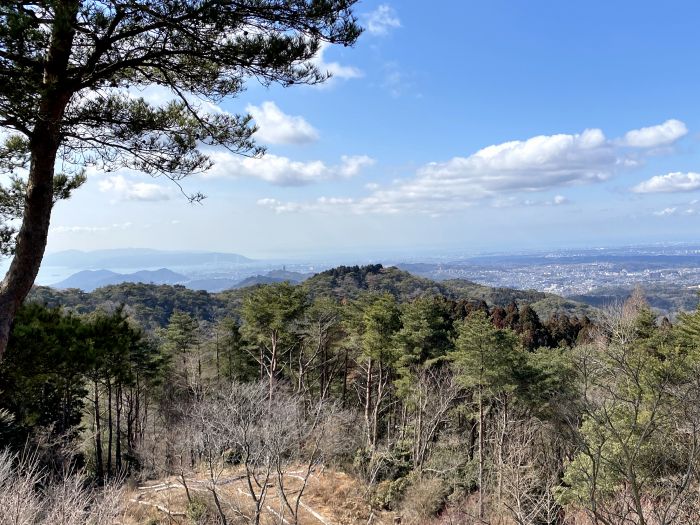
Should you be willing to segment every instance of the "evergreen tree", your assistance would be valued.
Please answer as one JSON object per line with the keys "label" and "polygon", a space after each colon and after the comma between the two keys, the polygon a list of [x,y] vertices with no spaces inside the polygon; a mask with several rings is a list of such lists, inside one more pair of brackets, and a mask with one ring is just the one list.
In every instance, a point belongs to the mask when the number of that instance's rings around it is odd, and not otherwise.
{"label": "evergreen tree", "polygon": [[499,395],[513,391],[516,387],[515,373],[519,366],[519,354],[517,350],[517,337],[512,331],[495,328],[483,312],[476,312],[468,317],[463,323],[458,324],[456,346],[452,356],[459,379],[465,388],[472,390],[476,399],[477,410],[479,467],[478,475],[479,493],[479,519],[484,519],[485,443],[485,423],[487,406],[490,400]]}
{"label": "evergreen tree", "polygon": [[[154,175],[163,175],[179,185],[183,177],[209,168],[211,160],[199,149],[203,146],[222,146],[237,154],[257,155],[263,152],[251,139],[254,132],[250,117],[209,111],[207,103],[239,94],[250,76],[264,83],[312,84],[324,81],[328,73],[318,70],[311,61],[324,42],[351,45],[361,33],[351,10],[355,0],[105,0],[59,0],[35,3],[13,1],[0,3],[0,128],[4,137],[0,146],[0,171],[11,176],[11,183],[0,192],[0,252],[14,254],[10,267],[0,286],[0,359],[5,351],[14,314],[31,289],[44,253],[53,205],[83,183],[85,167],[111,171],[124,167]],[[142,98],[130,96],[134,89],[162,85],[176,100],[156,107]],[[58,158],[63,173],[55,172]],[[203,197],[196,193],[188,198],[198,200]],[[25,181],[20,175],[25,170],[29,173]]]}
{"label": "evergreen tree", "polygon": [[257,360],[260,370],[260,379],[267,378],[270,398],[271,400],[276,383],[281,377],[285,358],[289,359],[293,351],[299,351],[298,325],[307,306],[307,298],[303,288],[294,286],[287,282],[258,287],[245,298],[241,313],[243,321],[243,334],[254,346],[250,356]]}

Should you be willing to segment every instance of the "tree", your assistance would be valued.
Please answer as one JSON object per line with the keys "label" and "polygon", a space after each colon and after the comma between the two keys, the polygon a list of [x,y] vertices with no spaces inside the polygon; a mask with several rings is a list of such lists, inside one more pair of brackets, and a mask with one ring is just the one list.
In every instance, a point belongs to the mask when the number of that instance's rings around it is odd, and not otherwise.
{"label": "tree", "polygon": [[327,397],[333,380],[341,365],[339,356],[335,350],[342,335],[342,312],[337,302],[330,298],[319,297],[314,300],[306,311],[301,323],[300,332],[302,340],[302,346],[297,355],[297,392],[309,394],[313,387],[309,377],[315,370],[318,384],[318,396],[321,400]]}
{"label": "tree", "polygon": [[366,363],[364,391],[364,413],[368,447],[373,458],[376,450],[379,426],[379,418],[385,408],[384,405],[390,394],[389,388],[393,379],[393,368],[396,362],[397,354],[394,339],[395,335],[401,327],[400,311],[394,297],[388,294],[383,294],[378,296],[370,296],[368,305],[364,308],[362,318],[362,334],[361,338],[362,352],[360,359]]}
{"label": "tree", "polygon": [[271,399],[276,384],[280,377],[284,357],[290,356],[292,350],[300,344],[296,331],[297,327],[307,306],[306,294],[302,288],[284,282],[259,287],[246,297],[242,310],[244,335],[257,346],[251,355],[260,365],[260,379],[267,375],[269,390],[269,398]]}
{"label": "tree", "polygon": [[[264,83],[278,82],[287,85],[323,82],[328,76],[310,62],[323,42],[352,45],[361,33],[351,9],[356,0],[13,0],[0,4],[0,129],[6,137],[0,146],[0,170],[11,177],[11,184],[0,191],[0,250],[14,257],[0,287],[0,358],[5,351],[14,315],[34,283],[46,245],[52,208],[57,200],[68,197],[84,180],[84,169],[91,166],[106,171],[128,168],[156,176],[165,176],[179,185],[183,177],[208,168],[211,162],[200,146],[222,146],[237,154],[258,155],[263,151],[251,141],[255,129],[248,116],[208,113],[201,101],[216,101],[242,92],[246,78],[253,77]],[[171,91],[176,101],[157,107],[134,95],[134,91],[154,84]],[[188,196],[200,201],[201,193]],[[58,160],[63,172],[55,172]]]}
{"label": "tree", "polygon": [[7,435],[7,441],[0,439],[0,446],[12,445],[19,450],[29,440],[38,429],[49,429],[51,437],[66,442],[78,436],[86,392],[83,375],[87,372],[89,359],[87,347],[81,335],[86,329],[86,323],[75,316],[63,314],[59,309],[48,309],[31,303],[19,311],[8,348],[7,357],[0,367],[0,390],[3,394],[0,405],[0,409],[6,409],[13,417],[13,422]]}
{"label": "tree", "polygon": [[[199,321],[186,313],[177,311],[171,315],[167,328],[161,331],[164,342],[164,349],[174,362],[179,363],[181,378],[180,388],[191,390],[196,394],[202,387],[201,357],[197,351],[197,361],[190,364],[189,359],[191,350],[199,345],[200,333]],[[190,373],[191,368],[195,369]]]}
{"label": "tree", "polygon": [[457,370],[458,378],[465,387],[473,390],[476,396],[478,416],[479,466],[478,478],[479,490],[479,520],[484,518],[484,494],[485,442],[485,416],[486,400],[516,388],[514,371],[518,368],[517,337],[513,331],[495,328],[482,311],[476,311],[458,326],[458,336],[453,357]]}
{"label": "tree", "polygon": [[697,468],[700,457],[700,428],[698,368],[700,363],[692,341],[686,339],[689,327],[684,320],[678,331],[678,342],[654,325],[653,313],[636,293],[622,306],[609,310],[603,322],[606,338],[588,350],[591,367],[577,367],[582,376],[580,383],[585,385],[582,420],[579,431],[578,451],[564,472],[561,500],[566,503],[576,503],[587,510],[596,523],[664,524],[696,522],[698,518],[689,519],[686,513],[696,503]]}

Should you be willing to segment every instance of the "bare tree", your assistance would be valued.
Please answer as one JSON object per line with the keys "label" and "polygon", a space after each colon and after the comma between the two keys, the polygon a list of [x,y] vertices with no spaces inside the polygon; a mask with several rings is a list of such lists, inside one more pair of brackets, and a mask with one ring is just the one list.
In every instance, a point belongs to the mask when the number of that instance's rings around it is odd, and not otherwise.
{"label": "bare tree", "polygon": [[453,374],[446,368],[422,368],[418,375],[414,393],[416,406],[415,411],[415,432],[413,446],[413,465],[420,471],[439,432],[440,427],[447,423],[449,411],[453,408],[461,390]]}
{"label": "bare tree", "polygon": [[[40,466],[36,455],[21,457],[6,450],[0,452],[0,519],[0,523],[18,525],[112,525],[124,511],[124,498],[121,490],[115,482],[100,488],[89,484],[82,472],[69,473],[59,478],[50,477]],[[43,491],[38,490],[40,486],[44,487]]]}
{"label": "bare tree", "polygon": [[507,442],[502,454],[502,486],[503,493],[501,503],[518,525],[528,525],[534,523],[556,523],[562,508],[556,499],[554,489],[558,486],[560,465],[555,456],[551,453],[551,449],[556,447],[557,437],[556,433],[544,423],[534,419],[510,422]]}

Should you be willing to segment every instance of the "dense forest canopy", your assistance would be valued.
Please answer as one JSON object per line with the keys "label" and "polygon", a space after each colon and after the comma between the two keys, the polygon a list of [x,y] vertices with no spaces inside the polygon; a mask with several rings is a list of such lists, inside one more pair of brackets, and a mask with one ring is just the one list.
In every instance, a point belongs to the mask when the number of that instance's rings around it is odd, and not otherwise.
{"label": "dense forest canopy", "polygon": [[[121,285],[86,293],[37,289],[35,299],[20,311],[0,374],[0,441],[17,452],[28,442],[35,446],[50,480],[69,465],[80,465],[94,483],[109,484],[125,475],[141,480],[171,476],[186,494],[185,506],[203,523],[229,523],[234,518],[225,487],[226,472],[235,472],[248,503],[234,514],[247,523],[261,523],[271,516],[265,505],[280,503],[286,520],[303,523],[302,498],[317,492],[321,468],[350,473],[367,508],[350,522],[365,524],[372,514],[392,512],[410,523],[427,523],[439,514],[459,523],[567,523],[567,519],[604,523],[686,523],[699,517],[696,439],[700,334],[700,313],[682,314],[676,324],[657,318],[639,292],[599,312],[594,320],[561,311],[542,319],[528,303],[488,304],[481,286],[461,282],[460,290],[478,287],[478,297],[456,298],[451,287],[378,266],[333,268],[300,285],[278,283],[215,294],[165,286]],[[494,290],[490,296],[508,300],[513,292]],[[193,489],[206,482],[206,498]],[[87,499],[99,506],[99,491]]]}
{"label": "dense forest canopy", "polygon": [[[492,288],[463,280],[435,282],[392,267],[371,265],[367,266],[338,267],[312,276],[301,285],[311,297],[332,297],[338,300],[353,300],[367,293],[389,293],[402,303],[426,295],[440,295],[454,300],[483,301],[489,305],[505,307],[512,303],[529,304],[544,321],[556,314],[565,314],[571,317],[596,317],[597,311],[583,303],[566,300],[555,295],[540,292],[498,288]],[[136,283],[125,283],[103,287],[89,293],[78,290],[57,290],[47,287],[35,287],[29,299],[51,307],[61,306],[77,313],[87,313],[100,308],[110,310],[122,304],[133,318],[146,328],[164,327],[175,310],[183,311],[203,321],[211,322],[227,315],[227,311],[240,306],[244,298],[255,286],[215,293],[197,291],[178,285],[173,286]]]}

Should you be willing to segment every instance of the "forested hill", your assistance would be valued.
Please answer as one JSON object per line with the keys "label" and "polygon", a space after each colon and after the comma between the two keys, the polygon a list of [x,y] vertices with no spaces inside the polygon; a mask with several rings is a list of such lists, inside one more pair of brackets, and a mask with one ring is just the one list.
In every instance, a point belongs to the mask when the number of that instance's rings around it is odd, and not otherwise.
{"label": "forested hill", "polygon": [[529,304],[543,320],[556,313],[565,313],[570,316],[584,316],[595,317],[596,309],[582,302],[568,300],[556,295],[532,290],[521,290],[505,288],[494,288],[462,279],[447,280],[438,282],[412,274],[394,267],[384,268],[381,264],[364,266],[342,266],[322,272],[308,279],[304,284],[312,296],[329,296],[341,299],[354,299],[364,292],[388,292],[403,302],[425,295],[442,295],[454,300],[483,301],[490,306],[499,306],[504,307],[511,303]]}
{"label": "forested hill", "polygon": [[[490,306],[505,306],[514,302],[520,305],[530,304],[543,321],[555,313],[565,313],[570,316],[584,316],[595,317],[595,309],[583,303],[567,300],[552,294],[503,288],[494,288],[459,279],[437,282],[411,274],[393,267],[384,268],[382,265],[342,266],[319,273],[299,285],[306,289],[310,297],[330,297],[340,300],[353,300],[365,293],[389,293],[402,303],[425,295],[441,295],[454,300],[483,301]],[[121,304],[125,305],[128,313],[143,326],[149,329],[165,326],[174,311],[182,311],[204,321],[215,321],[240,305],[246,294],[256,286],[213,293],[192,290],[180,285],[158,285],[138,283],[124,283],[102,287],[90,292],[83,292],[77,289],[59,290],[47,287],[36,287],[29,299],[53,307],[60,306],[78,313],[88,313],[99,308],[110,310]]]}

